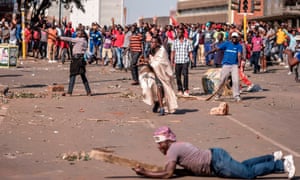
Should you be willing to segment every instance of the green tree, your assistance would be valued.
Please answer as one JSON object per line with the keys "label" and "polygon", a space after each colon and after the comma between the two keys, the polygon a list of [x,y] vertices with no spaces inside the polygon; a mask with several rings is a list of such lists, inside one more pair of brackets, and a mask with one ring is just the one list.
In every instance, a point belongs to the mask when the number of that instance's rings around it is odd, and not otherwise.
{"label": "green tree", "polygon": [[[51,7],[52,3],[56,3],[57,0],[45,0],[41,0],[39,4],[37,0],[17,0],[17,1],[19,5],[19,9],[21,9],[22,3],[24,2],[23,8],[24,6],[25,10],[27,10],[31,8],[32,8],[32,12],[30,22],[32,23],[30,24],[35,24],[39,21],[39,17],[42,17],[42,19],[45,15],[45,10]],[[85,12],[85,10],[81,0],[59,0],[57,1],[61,1],[63,9],[64,8],[69,8],[71,3],[72,3],[76,6],[75,7]]]}

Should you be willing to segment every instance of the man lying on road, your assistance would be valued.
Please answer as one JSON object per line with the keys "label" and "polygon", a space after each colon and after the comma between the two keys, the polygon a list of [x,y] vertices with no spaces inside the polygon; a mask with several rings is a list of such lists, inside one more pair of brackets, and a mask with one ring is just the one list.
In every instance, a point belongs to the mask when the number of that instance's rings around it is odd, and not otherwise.
{"label": "man lying on road", "polygon": [[254,179],[258,176],[262,176],[274,173],[288,173],[288,178],[293,178],[295,175],[295,168],[292,155],[289,155],[282,157],[282,151],[277,151],[272,154],[253,158],[240,162],[233,159],[224,149],[218,148],[213,148],[205,150],[204,149],[200,149],[187,142],[177,142],[176,137],[169,127],[161,127],[155,131],[154,136],[155,141],[158,145],[159,150],[167,157],[167,163],[164,170],[155,172],[146,170],[142,167],[139,166],[132,169],[139,175],[152,178],[170,178],[177,173],[175,170],[177,164],[182,167],[188,174],[186,175],[203,176],[216,176],[226,178]]}

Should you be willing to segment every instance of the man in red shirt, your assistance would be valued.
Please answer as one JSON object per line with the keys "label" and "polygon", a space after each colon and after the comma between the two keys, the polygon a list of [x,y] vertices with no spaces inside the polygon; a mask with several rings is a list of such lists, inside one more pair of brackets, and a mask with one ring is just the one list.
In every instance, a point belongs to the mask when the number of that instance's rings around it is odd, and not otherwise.
{"label": "man in red shirt", "polygon": [[121,26],[117,27],[117,30],[114,35],[115,40],[114,42],[114,46],[116,51],[117,61],[116,67],[117,69],[121,69],[123,68],[122,57],[123,49],[122,49],[124,42],[124,35],[123,30]]}

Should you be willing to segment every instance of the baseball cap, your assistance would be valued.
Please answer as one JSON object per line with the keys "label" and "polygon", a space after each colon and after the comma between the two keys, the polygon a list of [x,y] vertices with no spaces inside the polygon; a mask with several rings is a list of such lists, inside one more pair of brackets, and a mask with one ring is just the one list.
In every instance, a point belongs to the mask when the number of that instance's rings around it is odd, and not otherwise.
{"label": "baseball cap", "polygon": [[238,39],[239,35],[237,32],[233,32],[231,36],[232,37],[237,37]]}

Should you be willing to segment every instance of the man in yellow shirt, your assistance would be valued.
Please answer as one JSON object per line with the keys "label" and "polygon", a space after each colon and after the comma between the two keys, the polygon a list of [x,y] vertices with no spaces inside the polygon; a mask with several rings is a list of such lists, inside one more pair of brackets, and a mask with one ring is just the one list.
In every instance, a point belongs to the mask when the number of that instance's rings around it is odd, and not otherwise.
{"label": "man in yellow shirt", "polygon": [[286,34],[283,30],[284,24],[280,24],[282,25],[278,28],[276,35],[276,43],[278,47],[278,52],[279,50],[278,54],[280,59],[278,61],[282,62],[283,60],[283,54],[284,44],[286,41]]}

